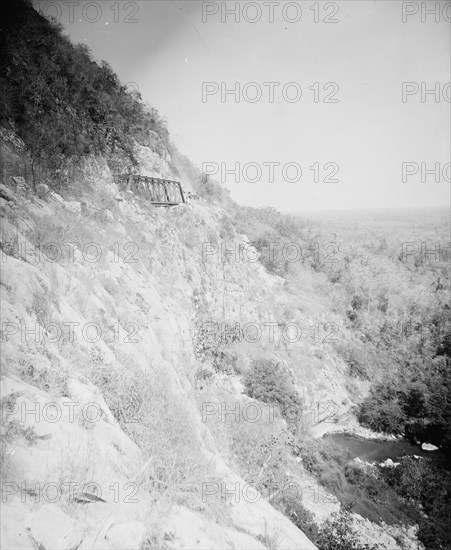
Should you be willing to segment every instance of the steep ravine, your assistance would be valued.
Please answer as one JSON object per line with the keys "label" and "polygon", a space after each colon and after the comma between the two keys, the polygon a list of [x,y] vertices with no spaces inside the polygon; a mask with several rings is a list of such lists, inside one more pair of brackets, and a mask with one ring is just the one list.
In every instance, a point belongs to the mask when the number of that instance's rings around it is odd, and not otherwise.
{"label": "steep ravine", "polygon": [[[290,345],[278,333],[232,344],[224,357],[235,364],[235,374],[218,373],[203,379],[198,372],[212,367],[199,350],[199,326],[213,327],[213,345],[223,323],[228,326],[252,324],[260,327],[286,319],[287,311],[307,332],[312,322],[329,322],[327,306],[306,288],[304,296],[290,296],[282,278],[268,274],[259,262],[241,261],[232,254],[221,255],[221,247],[248,246],[246,237],[233,231],[224,239],[226,211],[199,198],[171,209],[156,208],[135,196],[120,194],[105,164],[93,162],[85,168],[85,178],[76,192],[59,195],[48,191],[39,197],[26,190],[3,186],[0,206],[4,219],[1,235],[2,378],[3,432],[7,444],[3,449],[3,543],[6,548],[190,548],[256,548],[307,549],[316,547],[306,535],[244,482],[229,444],[235,432],[260,429],[263,437],[283,429],[283,421],[277,414],[272,423],[251,424],[240,414],[230,422],[205,411],[238,410],[251,401],[243,392],[240,375],[256,357],[277,358],[289,367],[305,404],[304,427],[307,438],[353,422],[348,410],[351,404],[346,388],[345,367],[330,345],[304,338]],[[157,176],[172,177],[167,161],[146,148],[140,149],[141,173]],[[305,489],[302,499],[321,521],[339,506],[325,491],[320,501]],[[306,489],[316,482],[296,461],[286,474]],[[368,522],[362,528],[374,540],[374,529],[394,549],[395,540]],[[318,416],[319,407],[333,402],[333,417],[327,422],[327,408]]]}

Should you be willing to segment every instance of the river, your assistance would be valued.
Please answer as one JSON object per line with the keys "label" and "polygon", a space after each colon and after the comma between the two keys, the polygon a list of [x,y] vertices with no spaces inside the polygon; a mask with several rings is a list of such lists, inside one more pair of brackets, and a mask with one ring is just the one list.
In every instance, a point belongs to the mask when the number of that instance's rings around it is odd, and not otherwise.
{"label": "river", "polygon": [[335,434],[324,434],[323,439],[331,440],[342,447],[346,449],[355,457],[357,457],[364,461],[381,463],[389,457],[396,463],[402,456],[409,455],[415,455],[432,459],[435,465],[442,467],[450,467],[443,452],[439,450],[435,451],[423,451],[420,446],[412,443],[404,439],[389,441],[359,438],[350,434],[342,433]]}

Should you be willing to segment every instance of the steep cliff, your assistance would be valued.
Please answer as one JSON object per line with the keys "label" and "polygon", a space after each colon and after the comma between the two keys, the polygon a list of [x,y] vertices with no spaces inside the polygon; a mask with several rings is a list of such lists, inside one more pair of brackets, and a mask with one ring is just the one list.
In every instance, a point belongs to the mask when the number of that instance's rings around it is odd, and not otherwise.
{"label": "steep cliff", "polygon": [[[30,541],[48,548],[135,548],[143,541],[172,548],[261,548],[276,545],[281,548],[315,548],[305,535],[261,496],[254,497],[235,468],[226,440],[223,447],[202,414],[208,402],[247,403],[240,392],[239,375],[212,374],[205,389],[195,388],[201,361],[195,351],[196,331],[206,322],[263,322],[277,317],[276,307],[283,305],[282,280],[267,274],[260,264],[221,260],[220,253],[202,259],[203,244],[220,242],[220,220],[225,213],[200,201],[169,209],[157,208],[134,196],[122,196],[105,168],[104,175],[75,197],[49,192],[42,198],[10,186],[7,198],[1,198],[2,223],[2,398],[5,436],[3,480],[6,521],[3,536],[5,547],[29,547]],[[246,343],[233,354],[240,369],[256,354],[269,352],[267,342]],[[273,295],[280,295],[280,304],[267,305]],[[168,176],[163,167],[157,175]],[[244,237],[234,235],[244,245]]]}

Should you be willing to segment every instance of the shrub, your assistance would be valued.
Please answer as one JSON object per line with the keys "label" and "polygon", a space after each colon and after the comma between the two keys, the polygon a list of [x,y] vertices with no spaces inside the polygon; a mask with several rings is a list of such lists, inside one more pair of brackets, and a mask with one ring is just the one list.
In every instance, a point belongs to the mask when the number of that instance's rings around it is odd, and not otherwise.
{"label": "shrub", "polygon": [[33,354],[17,353],[14,358],[10,358],[9,362],[13,373],[18,376],[24,381],[56,396],[68,396],[67,382],[68,378],[68,374],[67,370],[62,368],[60,363],[58,357],[54,355],[45,343],[42,343],[38,353]]}
{"label": "shrub", "polygon": [[[380,468],[381,478],[399,494],[402,498],[414,503],[418,510],[417,519],[419,527],[418,538],[427,548],[433,548],[437,550],[443,550],[451,548],[451,532],[448,527],[451,514],[451,473],[437,468],[428,459],[416,459],[412,457],[404,457],[397,468]],[[420,509],[425,513],[420,513]]]}
{"label": "shrub", "polygon": [[264,359],[260,359],[253,362],[250,369],[244,379],[244,384],[247,394],[251,397],[264,402],[274,404],[280,406],[282,415],[286,418],[298,417],[302,406],[301,399],[294,386],[294,384],[287,369],[279,363]]}
{"label": "shrub", "polygon": [[44,285],[41,287],[35,289],[32,296],[32,302],[30,312],[34,314],[39,324],[43,327],[54,321],[52,314],[53,307],[59,310],[59,299],[57,291],[54,289],[49,289]]}
{"label": "shrub", "polygon": [[13,413],[17,398],[20,396],[20,392],[13,392],[0,399],[1,417],[1,425],[0,429],[1,441],[1,445],[10,443],[18,437],[23,437],[30,446],[35,445],[38,438],[34,426],[25,427],[18,419],[10,418]]}
{"label": "shrub", "polygon": [[[280,242],[283,240],[275,233],[265,233],[265,234],[252,241],[252,245],[256,248],[259,254],[259,260],[264,266],[268,272],[283,277],[286,273],[289,263],[285,258],[282,253],[284,249],[285,242]],[[279,243],[279,246],[278,246],[274,243]]]}
{"label": "shrub", "polygon": [[[224,323],[213,323],[197,322],[193,337],[193,345],[196,358],[203,363],[209,363],[215,373],[221,373],[231,375],[236,372],[237,355],[227,349],[236,342],[240,341],[241,336],[237,327]],[[220,335],[215,334],[219,331],[212,332],[210,328],[217,328],[221,325]]]}
{"label": "shrub", "polygon": [[209,370],[205,368],[201,367],[199,367],[195,373],[194,377],[195,381],[195,387],[201,389],[206,385],[210,383],[213,376],[213,373]]}
{"label": "shrub", "polygon": [[399,402],[399,398],[394,384],[390,382],[385,382],[372,387],[368,398],[361,404],[357,414],[358,419],[360,423],[367,426],[376,431],[390,433],[399,434],[404,431],[405,421],[405,415]]}
{"label": "shrub", "polygon": [[381,547],[376,544],[362,544],[359,540],[357,534],[352,525],[352,520],[351,511],[349,506],[342,506],[339,512],[333,514],[331,519],[327,520],[321,528],[318,538],[315,542],[319,550],[376,550]]}
{"label": "shrub", "polygon": [[301,504],[300,500],[294,501],[291,498],[291,501],[283,502],[281,511],[288,517],[294,525],[304,532],[304,534],[313,542],[317,542],[319,534],[319,529],[313,514]]}
{"label": "shrub", "polygon": [[333,513],[331,517],[327,520],[322,525],[318,525],[315,520],[314,515],[299,502],[284,501],[277,506],[298,528],[302,530],[311,541],[317,546],[318,550],[378,550],[379,546],[375,545],[362,544],[359,540],[357,533],[352,525],[351,505],[342,505],[339,512]]}

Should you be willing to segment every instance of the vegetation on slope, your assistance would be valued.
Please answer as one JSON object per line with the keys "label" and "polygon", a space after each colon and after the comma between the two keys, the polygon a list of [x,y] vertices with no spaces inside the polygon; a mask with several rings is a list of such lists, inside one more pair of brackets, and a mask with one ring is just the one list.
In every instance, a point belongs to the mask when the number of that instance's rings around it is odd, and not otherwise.
{"label": "vegetation on slope", "polygon": [[[272,209],[237,209],[237,229],[245,232],[261,251],[260,260],[268,271],[283,277],[293,290],[300,286],[301,277],[305,280],[305,266],[311,269],[311,277],[322,283],[322,289],[329,298],[331,307],[343,320],[338,351],[348,366],[351,377],[370,381],[372,385],[369,397],[363,402],[358,412],[359,420],[373,430],[393,434],[404,434],[412,440],[432,442],[447,451],[451,451],[451,312],[449,300],[449,276],[446,257],[422,257],[419,252],[411,258],[404,253],[405,244],[429,237],[427,244],[431,249],[436,244],[445,247],[447,236],[445,223],[441,228],[441,234],[424,235],[419,228],[414,236],[411,229],[389,237],[386,230],[377,230],[368,224],[366,229],[361,229],[358,243],[339,226],[328,231],[315,224],[280,214]],[[289,262],[283,247],[290,242],[297,242],[303,254],[299,262]],[[269,243],[278,244],[269,255]]]}
{"label": "vegetation on slope", "polygon": [[410,508],[414,505],[416,512],[415,518],[419,526],[418,538],[424,544],[427,549],[447,549],[451,547],[451,537],[449,525],[451,514],[451,473],[437,468],[427,460],[417,460],[412,457],[404,457],[399,467],[381,469],[381,475],[387,485],[391,487],[408,503]]}
{"label": "vegetation on slope", "polygon": [[24,142],[28,148],[32,173],[35,180],[44,174],[56,184],[67,183],[67,169],[89,155],[104,155],[115,168],[114,161],[133,166],[136,162],[133,149],[134,140],[146,144],[150,130],[156,132],[164,146],[169,147],[169,137],[165,124],[155,109],[145,105],[137,92],[130,93],[107,63],[103,61],[99,64],[94,60],[87,46],[82,44],[73,45],[62,32],[62,26],[56,22],[49,21],[34,10],[29,0],[19,0],[7,3],[0,25],[0,48],[2,52],[0,63],[0,124],[14,131]]}
{"label": "vegetation on slope", "polygon": [[[238,226],[262,252],[260,260],[268,271],[283,277],[293,294],[307,282],[305,268],[317,287],[329,298],[331,310],[343,319],[336,350],[348,366],[349,380],[370,382],[370,390],[355,411],[360,423],[376,431],[396,435],[403,435],[414,442],[431,442],[451,457],[451,424],[450,283],[446,256],[420,254],[421,246],[446,248],[449,237],[445,219],[442,225],[431,220],[426,231],[414,218],[407,227],[402,217],[398,223],[391,220],[381,229],[369,223],[359,228],[357,236],[342,223],[331,223],[327,228],[279,213],[272,209],[247,209],[238,210],[237,218]],[[449,549],[451,541],[447,518],[451,499],[448,472],[435,467],[427,460],[421,460],[414,468],[409,461],[392,471],[397,474],[386,475],[383,469],[376,475],[351,468],[346,457],[337,449],[333,452],[325,442],[309,443],[300,446],[300,455],[320,482],[329,487],[343,505],[352,502],[354,511],[376,523],[382,518],[387,523],[416,523],[420,526],[418,536],[428,549]],[[303,250],[303,260],[293,263],[287,262],[283,252],[283,244],[295,241]],[[419,480],[418,469],[424,471],[432,486],[441,486],[440,490],[428,492]],[[407,256],[405,243],[416,243],[418,253]],[[281,243],[271,258],[268,252],[270,243]],[[307,533],[310,528],[310,522],[306,520],[302,527]],[[333,262],[324,261],[325,255],[331,253]],[[418,484],[422,486],[416,493],[412,488]],[[403,507],[406,514],[398,515]]]}
{"label": "vegetation on slope", "polygon": [[279,364],[275,364],[271,361],[267,360],[254,361],[244,379],[244,384],[246,391],[249,396],[266,403],[274,404],[280,408],[282,416],[288,420],[288,422],[296,420],[299,416],[302,407],[302,403],[300,397],[294,387],[286,368]]}

